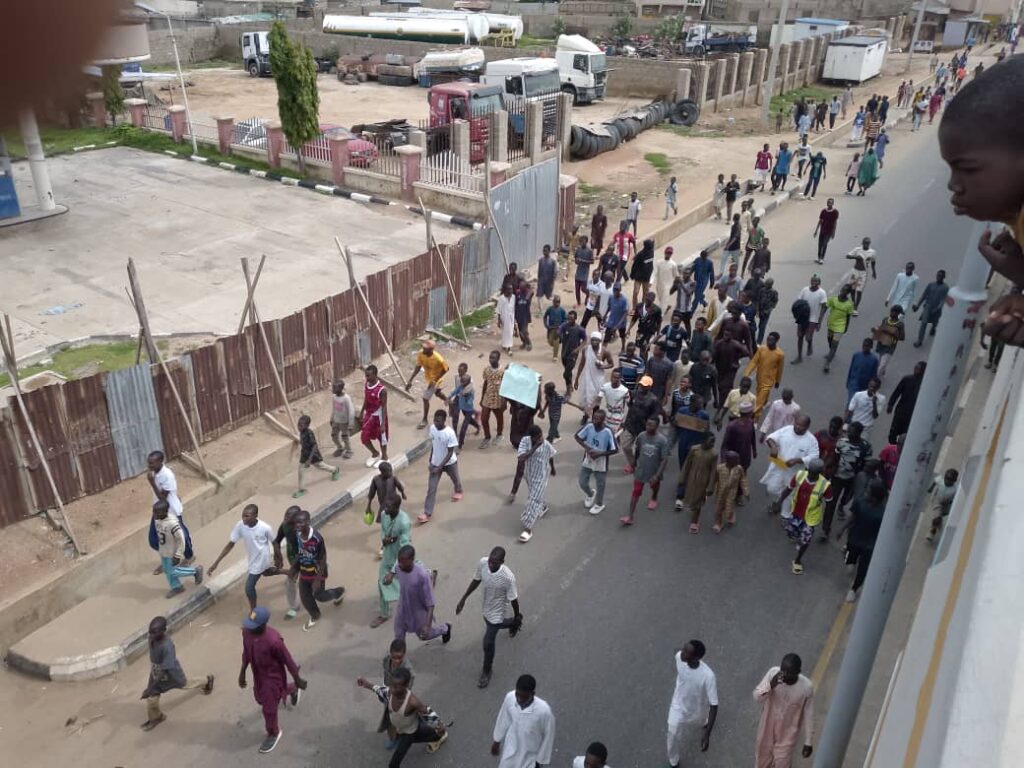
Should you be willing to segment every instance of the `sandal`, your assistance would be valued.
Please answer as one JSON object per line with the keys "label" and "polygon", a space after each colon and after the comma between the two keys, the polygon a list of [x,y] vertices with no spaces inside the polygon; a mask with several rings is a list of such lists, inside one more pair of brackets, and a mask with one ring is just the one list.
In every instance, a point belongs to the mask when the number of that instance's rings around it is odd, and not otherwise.
{"label": "sandal", "polygon": [[792,566],[792,573],[796,575],[802,575],[804,570],[802,564],[793,561]]}
{"label": "sandal", "polygon": [[691,523],[689,526],[689,533],[694,534],[699,534],[700,528],[699,524],[695,523]]}
{"label": "sandal", "polygon": [[628,516],[620,518],[619,522],[624,526],[631,526],[635,523],[632,518]]}
{"label": "sandal", "polygon": [[718,534],[722,531],[722,527],[716,524],[711,527],[713,528],[712,529],[713,533]]}
{"label": "sandal", "polygon": [[448,736],[447,730],[446,732],[442,734],[440,738],[433,742],[428,743],[426,750],[429,754],[438,751],[443,744],[447,740]]}
{"label": "sandal", "polygon": [[389,617],[377,616],[372,620],[370,624],[370,628],[377,628],[389,620]]}
{"label": "sandal", "polygon": [[522,543],[527,543],[532,537],[532,532],[528,531],[522,531],[517,540]]}
{"label": "sandal", "polygon": [[431,518],[424,514],[420,514],[416,520],[418,524],[424,524],[429,523]]}
{"label": "sandal", "polygon": [[647,504],[647,509],[652,511],[657,509],[658,505],[657,499],[651,499]]}

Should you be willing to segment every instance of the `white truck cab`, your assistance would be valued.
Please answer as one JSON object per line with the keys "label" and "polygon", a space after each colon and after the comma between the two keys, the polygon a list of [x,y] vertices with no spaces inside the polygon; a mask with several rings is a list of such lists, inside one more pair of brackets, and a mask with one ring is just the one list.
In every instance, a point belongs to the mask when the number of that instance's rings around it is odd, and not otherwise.
{"label": "white truck cab", "polygon": [[259,31],[257,32],[246,32],[241,37],[241,42],[243,65],[252,77],[267,76],[271,74],[269,55],[270,48],[267,31]]}
{"label": "white truck cab", "polygon": [[518,57],[487,62],[485,70],[480,82],[486,84],[502,86],[503,99],[506,104],[526,98],[527,100],[558,92],[560,88],[559,69],[555,59],[530,57]]}
{"label": "white truck cab", "polygon": [[607,63],[605,53],[595,44],[581,35],[560,35],[557,40],[556,59],[562,91],[572,95],[575,104],[585,104],[604,97],[607,74]]}

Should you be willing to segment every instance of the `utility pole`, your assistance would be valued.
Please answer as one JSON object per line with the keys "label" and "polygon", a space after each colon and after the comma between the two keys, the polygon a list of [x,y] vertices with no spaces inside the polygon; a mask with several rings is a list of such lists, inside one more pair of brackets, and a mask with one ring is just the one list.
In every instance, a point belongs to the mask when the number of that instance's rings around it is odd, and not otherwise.
{"label": "utility pole", "polygon": [[[933,462],[945,436],[949,420],[972,349],[973,333],[987,298],[985,287],[989,267],[977,251],[977,244],[987,225],[979,223],[972,230],[963,259],[957,285],[949,290],[917,399],[928,407],[915,410],[904,442],[898,467],[873,556],[853,623],[821,738],[814,752],[814,768],[835,768],[842,765],[887,620],[902,577],[918,520],[918,503],[932,477]],[[902,758],[892,760],[902,765]]]}
{"label": "utility pole", "polygon": [[[773,94],[775,75],[777,69],[784,28],[788,14],[789,0],[782,0],[778,21],[775,27],[776,32],[774,41],[772,45],[768,68],[767,79],[763,86],[762,105],[762,119],[765,124],[769,124],[770,108],[770,102]],[[781,81],[785,83],[785,73]]]}
{"label": "utility pole", "polygon": [[919,39],[920,30],[928,0],[919,0],[920,4],[918,10],[911,41],[910,48],[904,73],[908,73],[910,71],[916,45]]}

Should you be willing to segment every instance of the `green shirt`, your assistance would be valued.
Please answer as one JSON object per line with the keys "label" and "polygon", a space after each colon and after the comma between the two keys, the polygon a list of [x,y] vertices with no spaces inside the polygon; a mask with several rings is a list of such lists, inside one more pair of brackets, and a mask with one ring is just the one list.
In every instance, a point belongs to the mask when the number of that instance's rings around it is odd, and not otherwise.
{"label": "green shirt", "polygon": [[855,307],[851,299],[842,300],[834,296],[827,299],[826,304],[828,311],[827,329],[834,333],[845,333],[848,327],[849,317],[854,313]]}

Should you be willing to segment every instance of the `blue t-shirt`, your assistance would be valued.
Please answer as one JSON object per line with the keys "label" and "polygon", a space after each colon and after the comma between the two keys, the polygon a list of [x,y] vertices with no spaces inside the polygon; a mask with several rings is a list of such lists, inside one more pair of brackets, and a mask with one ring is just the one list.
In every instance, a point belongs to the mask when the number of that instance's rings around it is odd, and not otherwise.
{"label": "blue t-shirt", "polygon": [[567,313],[565,309],[560,306],[558,307],[550,306],[544,311],[543,321],[545,329],[557,329],[567,321]]}
{"label": "blue t-shirt", "polygon": [[[588,423],[575,434],[586,446],[588,450],[598,452],[613,451],[617,449],[617,442],[611,429],[606,426],[599,430],[594,427],[593,423]],[[583,465],[599,472],[606,472],[608,468],[608,457],[605,456],[593,461],[584,453]]]}
{"label": "blue t-shirt", "polygon": [[606,326],[610,329],[617,329],[625,326],[629,305],[628,301],[623,295],[616,298],[613,294],[609,299]]}
{"label": "blue t-shirt", "polygon": [[792,157],[794,153],[790,150],[779,150],[776,159],[776,174],[788,174]]}
{"label": "blue t-shirt", "polygon": [[663,338],[663,344],[667,358],[674,362],[678,361],[683,343],[688,337],[688,333],[682,324],[675,328],[670,324],[664,327],[661,332]]}
{"label": "blue t-shirt", "polygon": [[860,351],[852,355],[847,380],[847,390],[860,391],[865,389],[870,381],[877,376],[879,365],[879,357],[873,353]]}

